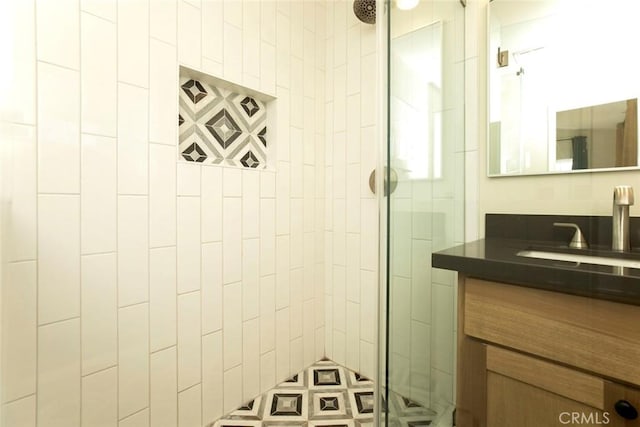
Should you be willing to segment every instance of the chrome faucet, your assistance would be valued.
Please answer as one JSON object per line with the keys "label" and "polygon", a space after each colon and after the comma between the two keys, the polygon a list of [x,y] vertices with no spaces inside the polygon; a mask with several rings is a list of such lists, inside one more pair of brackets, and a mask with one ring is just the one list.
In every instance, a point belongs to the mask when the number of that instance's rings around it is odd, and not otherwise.
{"label": "chrome faucet", "polygon": [[629,236],[629,206],[634,205],[634,194],[633,189],[630,185],[614,186],[613,197],[613,209],[612,220],[613,224],[612,231],[612,250],[617,251],[630,251]]}

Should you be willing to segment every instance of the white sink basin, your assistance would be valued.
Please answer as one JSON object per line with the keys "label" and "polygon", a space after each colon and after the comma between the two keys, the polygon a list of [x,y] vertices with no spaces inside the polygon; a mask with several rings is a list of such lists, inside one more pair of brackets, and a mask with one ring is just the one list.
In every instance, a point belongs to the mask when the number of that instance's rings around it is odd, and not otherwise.
{"label": "white sink basin", "polygon": [[626,267],[640,269],[640,261],[636,260],[598,256],[585,255],[562,253],[551,252],[531,250],[524,250],[517,253],[518,256],[533,258],[561,261],[611,266]]}

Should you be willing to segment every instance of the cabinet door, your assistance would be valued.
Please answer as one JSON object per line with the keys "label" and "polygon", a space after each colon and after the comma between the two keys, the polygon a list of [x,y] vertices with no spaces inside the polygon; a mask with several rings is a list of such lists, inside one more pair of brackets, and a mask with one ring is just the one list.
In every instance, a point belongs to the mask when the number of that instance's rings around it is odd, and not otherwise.
{"label": "cabinet door", "polygon": [[488,345],[486,351],[487,427],[504,427],[525,426],[538,427],[572,425],[593,426],[616,426],[635,427],[640,426],[640,419],[637,413],[640,408],[640,390],[605,380],[597,376],[506,349]]}
{"label": "cabinet door", "polygon": [[487,379],[487,425],[493,427],[555,427],[566,425],[599,426],[605,425],[612,426],[624,426],[623,422],[618,419],[613,419],[613,414],[573,400],[494,372],[488,372]]}

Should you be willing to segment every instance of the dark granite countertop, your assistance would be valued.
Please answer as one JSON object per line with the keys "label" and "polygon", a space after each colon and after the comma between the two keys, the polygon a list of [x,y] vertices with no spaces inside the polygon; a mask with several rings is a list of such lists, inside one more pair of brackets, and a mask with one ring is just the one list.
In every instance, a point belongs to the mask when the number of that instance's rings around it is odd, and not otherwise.
{"label": "dark granite countertop", "polygon": [[559,292],[613,301],[636,305],[640,305],[640,269],[606,266],[592,264],[521,257],[516,255],[521,250],[533,249],[551,252],[570,252],[604,256],[614,256],[640,260],[640,254],[636,251],[629,253],[612,255],[612,252],[603,249],[575,250],[559,247],[557,242],[497,238],[491,237],[432,253],[432,267],[458,271],[466,276]]}

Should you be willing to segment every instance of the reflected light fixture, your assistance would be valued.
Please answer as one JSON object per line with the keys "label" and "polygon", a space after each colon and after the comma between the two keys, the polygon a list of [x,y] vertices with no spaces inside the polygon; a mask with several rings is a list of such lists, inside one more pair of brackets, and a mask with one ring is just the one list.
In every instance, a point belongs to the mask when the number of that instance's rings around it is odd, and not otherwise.
{"label": "reflected light fixture", "polygon": [[409,10],[414,8],[418,5],[419,1],[420,0],[396,0],[396,5],[398,9],[405,10]]}

